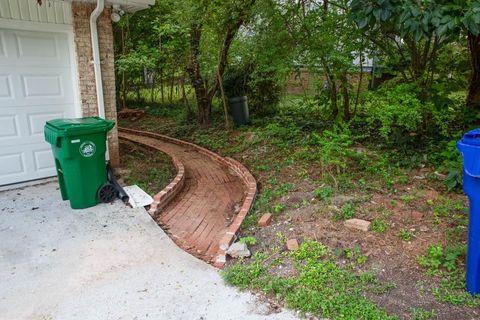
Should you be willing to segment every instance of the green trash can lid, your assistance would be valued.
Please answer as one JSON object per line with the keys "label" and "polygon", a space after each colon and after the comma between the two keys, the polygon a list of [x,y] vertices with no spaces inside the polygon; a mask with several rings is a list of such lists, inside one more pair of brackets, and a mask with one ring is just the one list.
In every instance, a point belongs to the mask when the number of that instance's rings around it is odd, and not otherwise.
{"label": "green trash can lid", "polygon": [[48,127],[56,132],[58,136],[69,136],[85,134],[101,132],[106,132],[110,130],[114,127],[115,123],[112,121],[103,119],[99,117],[86,117],[82,118],[67,118],[55,119],[47,121],[45,126]]}

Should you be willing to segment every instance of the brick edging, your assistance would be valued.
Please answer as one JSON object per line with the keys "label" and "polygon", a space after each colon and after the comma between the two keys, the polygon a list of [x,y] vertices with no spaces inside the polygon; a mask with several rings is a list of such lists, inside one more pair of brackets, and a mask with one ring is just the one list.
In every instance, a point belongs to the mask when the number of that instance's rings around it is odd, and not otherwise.
{"label": "brick edging", "polygon": [[216,153],[207,149],[192,143],[160,134],[149,132],[119,127],[119,132],[124,132],[136,134],[144,136],[157,138],[166,141],[180,145],[189,147],[196,150],[212,159],[218,163],[226,166],[238,176],[239,176],[246,188],[245,196],[239,212],[233,221],[229,226],[225,234],[221,239],[219,245],[219,250],[216,255],[213,265],[218,268],[223,268],[226,262],[226,251],[230,245],[235,239],[241,224],[253,205],[257,192],[257,183],[255,178],[245,166],[233,158],[227,157],[223,157]]}
{"label": "brick edging", "polygon": [[[148,212],[153,217],[169,204],[172,199],[183,189],[185,181],[185,168],[182,162],[181,162],[175,157],[169,154],[167,154],[171,159],[177,172],[175,177],[166,187],[156,194],[153,197],[154,202],[152,203]],[[137,141],[119,135],[120,139],[122,139],[137,143]],[[151,145],[146,146],[159,150],[163,152],[163,151]]]}

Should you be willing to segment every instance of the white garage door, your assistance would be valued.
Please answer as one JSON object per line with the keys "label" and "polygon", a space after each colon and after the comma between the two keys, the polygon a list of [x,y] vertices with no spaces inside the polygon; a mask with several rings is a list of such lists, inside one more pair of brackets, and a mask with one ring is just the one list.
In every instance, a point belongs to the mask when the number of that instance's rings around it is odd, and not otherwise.
{"label": "white garage door", "polygon": [[75,100],[73,90],[72,72],[73,64],[71,60],[69,40],[67,33],[17,30],[0,28],[0,185],[8,184],[52,176],[56,174],[50,145],[44,142],[43,129],[45,122],[50,119],[75,116]]}

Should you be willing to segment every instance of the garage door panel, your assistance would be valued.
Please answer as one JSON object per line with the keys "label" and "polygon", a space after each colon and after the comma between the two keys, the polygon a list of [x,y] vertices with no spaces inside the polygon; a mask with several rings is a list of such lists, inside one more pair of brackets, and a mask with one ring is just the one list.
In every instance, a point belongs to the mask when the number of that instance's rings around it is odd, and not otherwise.
{"label": "garage door panel", "polygon": [[74,108],[69,105],[55,105],[53,106],[36,106],[1,109],[0,118],[0,149],[3,146],[28,144],[33,143],[38,143],[44,141],[43,129],[46,121],[59,118],[69,118],[74,117]]}
{"label": "garage door panel", "polygon": [[68,102],[73,105],[74,99],[71,68],[56,68],[30,67],[26,68],[14,67],[4,67],[0,66],[0,108],[15,106],[46,105],[65,104]]}
{"label": "garage door panel", "polygon": [[14,114],[9,114],[11,115],[0,115],[0,140],[19,138],[20,138],[20,132],[19,125],[18,116]]}
{"label": "garage door panel", "polygon": [[41,58],[59,58],[59,53],[57,41],[55,34],[47,34],[43,33],[40,35],[35,35],[30,32],[25,34],[25,33],[16,32],[14,36],[16,43],[16,50],[20,59]]}
{"label": "garage door panel", "polygon": [[5,37],[4,33],[1,29],[0,31],[0,58],[2,58],[6,57],[6,52]]}
{"label": "garage door panel", "polygon": [[0,74],[0,101],[2,101],[8,99],[12,99],[14,98],[13,94],[12,85],[12,80],[10,74]]}
{"label": "garage door panel", "polygon": [[14,147],[2,148],[2,154],[0,154],[0,184],[7,184],[37,179],[56,175],[53,158],[51,155],[50,145],[46,144],[40,146],[33,144],[24,146],[22,151],[15,150]]}
{"label": "garage door panel", "polygon": [[33,155],[35,166],[35,170],[38,171],[42,172],[46,171],[55,173],[55,169],[54,160],[51,149],[50,145],[46,145],[48,146],[44,149],[39,150],[35,150],[33,151]]}
{"label": "garage door panel", "polygon": [[36,179],[55,175],[56,171],[50,145],[44,141],[43,129],[46,121],[57,118],[75,117],[75,103],[73,81],[73,65],[70,60],[70,44],[66,33],[12,30],[3,28],[0,32],[0,185]]}
{"label": "garage door panel", "polygon": [[0,176],[7,178],[9,177],[27,174],[25,156],[25,152],[12,152],[10,153],[8,152],[5,154],[0,155]]}
{"label": "garage door panel", "polygon": [[70,67],[71,63],[69,53],[69,44],[67,35],[62,33],[46,32],[24,31],[15,30],[13,31],[0,33],[0,43],[3,43],[2,48],[3,53],[0,57],[0,65],[36,66],[41,65],[51,67]]}
{"label": "garage door panel", "polygon": [[43,132],[45,123],[49,120],[60,118],[65,118],[67,113],[63,112],[48,112],[50,113],[30,114],[27,115],[28,119],[28,126],[30,137],[39,136],[43,139]]}
{"label": "garage door panel", "polygon": [[58,74],[47,73],[45,74],[38,74],[22,75],[22,85],[24,93],[24,97],[29,98],[39,98],[37,97],[46,98],[64,98],[64,91],[62,87],[62,83],[63,81],[62,76]]}

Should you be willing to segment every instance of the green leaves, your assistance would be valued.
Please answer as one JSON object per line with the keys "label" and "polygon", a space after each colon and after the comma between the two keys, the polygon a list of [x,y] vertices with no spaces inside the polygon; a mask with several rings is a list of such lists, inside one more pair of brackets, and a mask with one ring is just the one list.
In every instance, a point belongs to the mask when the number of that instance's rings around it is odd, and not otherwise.
{"label": "green leaves", "polygon": [[456,168],[451,168],[453,169],[450,169],[446,178],[445,179],[445,185],[447,186],[447,190],[450,191],[454,190],[459,187],[463,185],[463,180],[462,171]]}
{"label": "green leaves", "polygon": [[420,256],[417,259],[420,265],[425,268],[429,270],[430,273],[438,273],[442,267],[451,272],[457,269],[457,265],[459,261],[466,253],[466,245],[450,246],[444,250],[442,246],[438,244],[439,245],[430,245],[427,250],[426,255]]}
{"label": "green leaves", "polygon": [[466,29],[476,35],[480,34],[480,4],[476,1],[469,1],[467,0],[451,2],[446,0],[434,1],[394,0],[353,0],[350,6],[351,13],[359,28],[363,29],[372,22],[371,18],[373,18],[374,27],[380,27],[394,23],[398,32],[404,36],[410,33],[417,42],[423,38],[428,38],[435,34],[438,36],[444,36],[449,32],[454,33],[459,31],[459,29]]}
{"label": "green leaves", "polygon": [[370,19],[367,17],[362,17],[361,19],[357,21],[358,26],[361,30],[362,29],[368,25]]}

